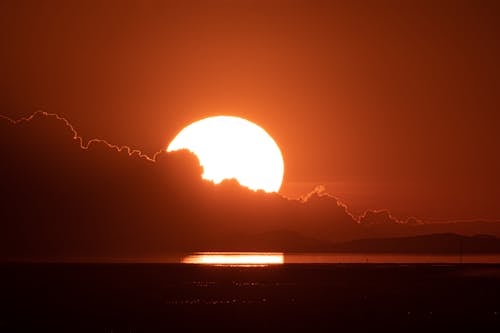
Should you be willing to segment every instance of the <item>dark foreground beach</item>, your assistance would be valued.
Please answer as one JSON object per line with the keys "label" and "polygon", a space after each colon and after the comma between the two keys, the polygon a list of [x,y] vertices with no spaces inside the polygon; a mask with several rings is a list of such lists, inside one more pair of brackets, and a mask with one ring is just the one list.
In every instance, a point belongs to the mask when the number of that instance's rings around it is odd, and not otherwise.
{"label": "dark foreground beach", "polygon": [[1,264],[0,269],[0,332],[56,332],[115,332],[240,331],[277,332],[300,331],[434,331],[439,330],[500,331],[500,265],[464,264],[439,265],[421,264],[402,265],[398,264],[290,264],[262,267],[230,267],[177,264]]}

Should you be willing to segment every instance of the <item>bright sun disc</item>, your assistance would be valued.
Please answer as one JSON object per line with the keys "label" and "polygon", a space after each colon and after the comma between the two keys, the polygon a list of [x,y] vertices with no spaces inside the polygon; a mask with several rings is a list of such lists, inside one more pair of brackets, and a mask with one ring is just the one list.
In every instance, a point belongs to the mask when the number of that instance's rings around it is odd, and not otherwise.
{"label": "bright sun disc", "polygon": [[284,164],[281,152],[277,144],[267,132],[256,124],[242,118],[229,116],[216,116],[200,120],[189,125],[180,132],[168,146],[167,152],[183,149],[189,150],[197,156],[204,169],[203,178],[218,183],[225,179],[234,178],[242,185],[254,190],[263,190],[267,192],[278,192],[281,186],[284,170]]}

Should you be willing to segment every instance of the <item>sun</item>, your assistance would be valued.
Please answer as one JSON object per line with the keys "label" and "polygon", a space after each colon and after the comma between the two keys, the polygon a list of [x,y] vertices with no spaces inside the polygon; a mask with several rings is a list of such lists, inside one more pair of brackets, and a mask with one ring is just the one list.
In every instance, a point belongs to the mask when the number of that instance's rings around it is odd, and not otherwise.
{"label": "sun", "polygon": [[268,192],[278,192],[281,186],[284,172],[284,163],[280,148],[269,134],[261,127],[243,118],[231,116],[215,116],[199,120],[187,126],[179,132],[167,148],[168,152],[183,149],[191,151],[197,156],[204,169],[203,178],[218,183],[225,179],[235,179],[242,185],[254,190],[262,190]]}

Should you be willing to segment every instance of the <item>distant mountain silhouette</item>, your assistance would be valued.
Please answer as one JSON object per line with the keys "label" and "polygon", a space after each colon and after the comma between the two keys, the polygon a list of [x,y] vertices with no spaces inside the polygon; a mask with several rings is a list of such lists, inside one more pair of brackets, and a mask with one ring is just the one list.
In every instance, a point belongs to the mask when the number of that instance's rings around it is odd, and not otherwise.
{"label": "distant mountain silhouette", "polygon": [[464,236],[451,233],[431,234],[407,237],[375,238],[360,239],[344,242],[332,242],[304,236],[296,232],[283,230],[249,235],[239,235],[231,240],[226,239],[217,247],[212,250],[217,251],[256,251],[301,252],[338,252],[361,253],[403,253],[426,254],[473,254],[500,253],[500,238],[489,235]]}
{"label": "distant mountain silhouette", "polygon": [[278,230],[254,234],[243,234],[232,237],[225,238],[218,242],[218,247],[214,248],[213,251],[242,251],[297,252],[317,252],[330,251],[333,247],[335,243],[315,238],[307,237],[297,232],[288,230]]}
{"label": "distant mountain silhouette", "polygon": [[334,244],[332,250],[338,252],[390,253],[414,253],[437,254],[464,253],[474,254],[475,253],[500,253],[500,239],[490,235],[486,235],[464,236],[451,233],[444,233],[440,234],[435,234],[406,237],[369,239],[363,239]]}

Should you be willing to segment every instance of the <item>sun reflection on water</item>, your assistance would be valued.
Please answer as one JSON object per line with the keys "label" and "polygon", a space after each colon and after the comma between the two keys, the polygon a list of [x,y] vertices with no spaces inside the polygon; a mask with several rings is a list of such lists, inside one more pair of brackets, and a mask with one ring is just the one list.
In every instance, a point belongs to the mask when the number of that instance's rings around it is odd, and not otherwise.
{"label": "sun reflection on water", "polygon": [[191,264],[223,265],[224,266],[263,266],[280,264],[284,264],[284,257],[283,253],[272,253],[250,252],[201,252],[199,253],[193,254],[186,256],[182,259],[182,263]]}

